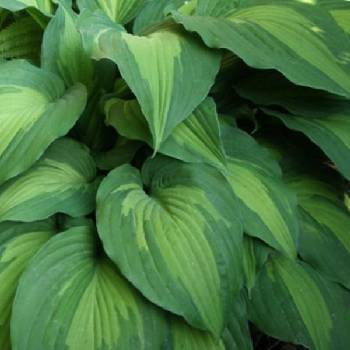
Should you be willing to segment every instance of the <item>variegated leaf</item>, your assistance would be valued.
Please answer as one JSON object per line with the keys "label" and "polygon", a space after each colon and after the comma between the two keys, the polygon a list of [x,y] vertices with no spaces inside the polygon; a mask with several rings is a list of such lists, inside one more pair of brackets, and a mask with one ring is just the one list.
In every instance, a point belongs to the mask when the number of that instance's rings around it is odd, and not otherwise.
{"label": "variegated leaf", "polygon": [[54,9],[53,6],[53,2],[50,0],[0,0],[0,7],[7,9],[11,11],[18,11],[24,9],[28,7],[32,7],[37,9],[47,15],[51,15]]}
{"label": "variegated leaf", "polygon": [[322,6],[329,11],[332,16],[336,21],[341,28],[348,34],[350,35],[350,20],[349,22],[350,14],[350,5],[348,1],[347,0],[341,1],[343,0],[318,0],[321,6]]}
{"label": "variegated leaf", "polygon": [[[214,80],[219,68],[220,56],[216,51],[205,48],[199,41],[188,35],[177,24],[170,24],[145,36],[137,36],[129,34],[123,30],[123,28],[112,23],[102,16],[96,13],[92,15],[83,13],[81,20],[81,30],[85,39],[85,44],[95,59],[108,58],[116,63],[123,77],[137,98],[147,122],[152,135],[152,144],[155,151],[159,150],[162,141],[166,139],[177,125],[187,118],[206,96]],[[193,62],[202,62],[194,65]]]}
{"label": "variegated leaf", "polygon": [[334,114],[315,116],[309,116],[305,113],[294,115],[276,111],[269,109],[262,109],[267,114],[279,118],[288,128],[299,131],[305,134],[315,143],[319,146],[330,159],[334,161],[338,170],[348,179],[350,179],[350,114],[348,109],[345,109]]}
{"label": "variegated leaf", "polygon": [[99,9],[103,11],[110,19],[117,23],[125,24],[131,21],[138,13],[143,5],[145,1],[143,0],[77,0],[78,6],[81,11],[87,9],[93,12],[94,11]]}
{"label": "variegated leaf", "polygon": [[44,33],[41,62],[43,69],[53,72],[62,77],[67,87],[79,82],[83,84],[90,89],[93,82],[93,71],[92,62],[89,56],[84,50],[81,36],[76,27],[76,16],[70,8],[64,6],[60,6],[51,20]]}
{"label": "variegated leaf", "polygon": [[274,257],[266,264],[265,268],[259,275],[255,286],[252,292],[252,298],[249,304],[249,311],[251,320],[260,330],[269,335],[287,342],[303,345],[313,350],[346,350],[349,343],[349,334],[347,330],[350,325],[350,315],[348,306],[350,299],[349,292],[326,280],[314,270],[305,264],[280,257]]}
{"label": "variegated leaf", "polygon": [[[334,162],[338,169],[346,178],[350,179],[350,102],[346,99],[320,91],[297,87],[291,84],[280,76],[273,73],[261,73],[248,78],[235,88],[244,97],[249,99],[259,105],[269,106],[269,109],[262,109],[267,114],[279,118],[288,128],[302,132],[306,135],[323,150],[326,155]],[[283,112],[271,109],[272,106],[280,106],[286,109],[289,113]]]}
{"label": "variegated leaf", "polygon": [[48,16],[51,16],[54,11],[54,4],[60,3],[64,3],[68,5],[71,5],[71,0],[0,0],[0,8],[4,8],[9,10],[12,11],[19,11],[28,8],[34,8],[38,10],[44,14]]}
{"label": "variegated leaf", "polygon": [[[183,122],[176,127],[172,133],[161,145],[159,152],[187,162],[200,163],[204,162],[213,165],[222,171],[229,181],[233,190],[242,202],[242,210],[245,223],[245,229],[249,234],[259,237],[276,248],[291,256],[296,254],[295,244],[298,234],[298,229],[296,199],[281,180],[281,172],[277,163],[268,153],[246,134],[223,123],[221,132],[214,102],[208,98]],[[124,101],[117,99],[112,99],[106,104],[107,124],[114,126],[121,134],[129,138],[140,140],[150,144],[151,137],[141,111],[136,101]]]}
{"label": "variegated leaf", "polygon": [[226,123],[222,123],[222,137],[225,149],[228,159],[226,163],[227,164],[223,171],[237,197],[240,199],[242,213],[244,218],[245,230],[248,234],[259,238],[292,258],[296,255],[296,244],[299,232],[299,227],[297,217],[297,202],[295,196],[282,181],[281,176],[281,171],[276,161],[272,158],[271,154],[246,133],[230,126]]}
{"label": "variegated leaf", "polygon": [[[220,136],[220,128],[215,103],[211,98],[206,98],[194,111],[191,115],[176,127],[166,140],[160,145],[159,152],[166,155],[188,162],[202,163],[202,162],[219,166],[225,163],[225,156]],[[106,105],[106,123],[114,127],[119,133],[128,138],[133,139],[140,140],[152,145],[152,138],[145,119],[136,100],[125,101],[115,98],[108,101]]]}
{"label": "variegated leaf", "polygon": [[281,72],[290,80],[296,84],[321,89],[350,98],[350,43],[348,38],[331,17],[321,6],[311,2],[284,0],[264,0],[259,2],[253,1],[241,2],[240,8],[225,14],[221,13],[219,18],[204,16],[185,16],[175,12],[173,16],[177,22],[183,24],[186,29],[198,33],[209,47],[228,49],[244,60],[250,66],[262,69],[275,69]]}
{"label": "variegated leaf", "polygon": [[66,134],[73,126],[84,109],[86,102],[86,88],[78,83],[66,91],[62,80],[55,75],[38,68],[23,60],[15,60],[0,64],[0,132],[1,136],[0,143],[0,184],[6,180],[17,175],[30,167],[43,153],[48,146],[56,139]]}
{"label": "variegated leaf", "polygon": [[42,38],[42,31],[40,27],[30,16],[17,19],[17,20],[4,28],[0,32],[0,58],[9,59],[26,59],[38,63],[39,61],[39,55]]}
{"label": "variegated leaf", "polygon": [[0,346],[1,350],[11,350],[10,333],[10,323],[12,306],[19,280],[28,263],[38,250],[55,232],[54,220],[47,220],[49,221],[35,222],[26,224],[20,223],[4,223],[0,224],[0,316]]}
{"label": "variegated leaf", "polygon": [[133,26],[133,31],[136,35],[145,31],[149,28],[162,22],[170,12],[170,11],[179,9],[184,3],[184,0],[159,0],[157,1],[149,1],[145,3],[140,12],[135,19]]}
{"label": "variegated leaf", "polygon": [[59,212],[74,216],[81,216],[89,213],[94,209],[95,203],[95,196],[96,190],[99,180],[96,180],[96,170],[94,162],[87,149],[84,145],[70,139],[59,139],[51,145],[40,159],[34,166],[24,173],[0,186],[0,222],[8,220],[29,222],[30,221],[45,219],[54,214]]}
{"label": "variegated leaf", "polygon": [[297,193],[300,210],[301,231],[299,252],[302,258],[316,269],[321,272],[331,280],[342,284],[350,289],[350,213],[344,205],[341,196],[337,196],[336,191],[332,187],[327,184],[310,177],[303,176],[299,176],[289,179],[289,186]]}
{"label": "variegated leaf", "polygon": [[242,229],[236,199],[224,177],[212,167],[198,164],[188,164],[169,158],[158,157],[147,162],[141,173],[135,168],[127,165],[118,168],[111,172],[103,181],[97,195],[97,221],[98,231],[107,253],[118,266],[126,277],[150,300],[166,309],[183,316],[191,324],[219,335],[223,329],[235,295],[242,283]]}
{"label": "variegated leaf", "polygon": [[146,350],[161,349],[164,342],[167,328],[163,312],[144,299],[119,273],[114,265],[99,251],[94,230],[88,226],[76,226],[58,235],[49,241],[34,258],[20,280],[12,315],[12,339],[14,348],[20,350],[46,350],[54,348],[58,350],[96,350],[105,349]]}

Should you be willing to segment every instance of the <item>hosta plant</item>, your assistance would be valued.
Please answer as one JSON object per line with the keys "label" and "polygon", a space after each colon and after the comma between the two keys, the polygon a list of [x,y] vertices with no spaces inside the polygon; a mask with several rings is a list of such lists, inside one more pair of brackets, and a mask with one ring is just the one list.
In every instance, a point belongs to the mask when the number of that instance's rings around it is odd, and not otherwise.
{"label": "hosta plant", "polygon": [[350,2],[341,0],[0,0],[0,350],[237,350],[268,349],[257,340],[267,336],[278,341],[317,350],[349,350],[350,337],[350,201],[348,192],[350,176]]}

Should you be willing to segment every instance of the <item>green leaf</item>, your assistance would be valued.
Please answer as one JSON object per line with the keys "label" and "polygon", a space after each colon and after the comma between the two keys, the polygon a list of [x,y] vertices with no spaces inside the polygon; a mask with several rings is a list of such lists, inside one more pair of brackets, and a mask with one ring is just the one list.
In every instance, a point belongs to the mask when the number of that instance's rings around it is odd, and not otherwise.
{"label": "green leaf", "polygon": [[237,197],[240,199],[244,223],[245,230],[248,234],[261,239],[273,247],[291,257],[296,256],[296,242],[298,237],[299,229],[297,217],[297,203],[294,195],[283,182],[281,178],[281,172],[277,163],[272,157],[272,155],[247,134],[240,130],[227,125],[222,125],[222,137],[227,157],[226,167],[223,171]]}
{"label": "green leaf", "polygon": [[121,135],[129,139],[142,141],[152,146],[152,137],[148,127],[147,122],[141,110],[139,103],[135,100],[124,100],[117,98],[112,98],[105,103],[105,111],[106,119],[105,121],[106,125],[111,126]]}
{"label": "green leaf", "polygon": [[112,0],[114,1],[106,0],[77,0],[78,5],[80,10],[84,10],[87,9],[92,12],[99,9],[103,11],[110,19],[117,23],[125,24],[131,21],[138,13],[144,4],[144,0]]}
{"label": "green leaf", "polygon": [[[160,145],[159,152],[166,155],[188,162],[192,162],[207,163],[220,166],[225,162],[225,156],[222,143],[220,137],[220,128],[215,103],[211,98],[207,98],[198,106],[190,116],[177,126],[166,140]],[[106,105],[106,123],[114,127],[119,133],[128,138],[132,139],[141,140],[151,145],[151,136],[144,117],[139,105],[136,100],[126,101],[118,99],[110,99]]]}
{"label": "green leaf", "polygon": [[195,14],[201,16],[207,16],[216,17],[225,16],[230,12],[234,10],[238,7],[240,0],[197,0],[197,5],[196,9]]}
{"label": "green leaf", "polygon": [[184,4],[184,0],[152,0],[145,3],[141,10],[135,19],[133,26],[133,32],[137,34],[141,33],[146,30],[150,27],[160,24],[172,10],[176,10]]}
{"label": "green leaf", "polygon": [[[150,129],[152,136],[152,144],[155,151],[159,149],[162,142],[170,135],[174,128],[189,116],[192,112],[204,99],[213,83],[220,64],[220,55],[215,51],[207,49],[194,38],[185,33],[176,24],[170,24],[146,36],[135,36],[127,33],[119,27],[112,24],[108,24],[105,18],[96,14],[90,16],[88,14],[81,18],[82,33],[85,38],[85,43],[96,59],[109,58],[117,64],[121,74],[137,98]],[[200,64],[193,64],[193,62],[200,62]]]}
{"label": "green leaf", "polygon": [[301,231],[299,253],[303,259],[331,280],[342,284],[350,289],[350,237],[349,233],[350,227],[350,215],[341,198],[337,198],[334,189],[328,189],[328,185],[310,178],[302,177],[290,180],[290,186],[298,193],[298,200],[300,208]]}
{"label": "green leaf", "polygon": [[19,221],[31,221],[44,219],[54,214],[59,212],[74,216],[81,216],[89,213],[94,209],[95,203],[95,196],[96,190],[99,180],[95,180],[96,174],[96,169],[93,160],[85,146],[77,142],[70,139],[59,139],[50,146],[45,153],[35,165],[24,173],[0,186],[0,222],[8,220]]}
{"label": "green leaf", "polygon": [[95,161],[98,168],[102,170],[111,170],[126,163],[130,163],[134,157],[136,153],[142,145],[140,142],[135,141],[127,139],[123,137],[118,137],[118,139],[113,147],[109,150],[105,152],[98,152],[95,156]]}
{"label": "green leaf", "polygon": [[253,74],[243,79],[235,85],[236,91],[244,98],[249,100],[258,105],[265,106],[280,106],[284,108],[292,114],[302,114],[306,116],[321,117],[326,117],[330,114],[340,113],[342,111],[349,108],[349,102],[347,99],[322,91],[294,85],[276,71],[258,71]]}
{"label": "green leaf", "polygon": [[344,290],[337,285],[327,281],[305,264],[294,262],[284,257],[275,257],[267,263],[264,270],[259,274],[258,279],[252,294],[252,299],[249,304],[250,317],[254,324],[263,332],[278,339],[306,346],[313,350],[338,350],[347,349],[349,342],[349,334],[347,330],[350,325],[350,314],[348,310],[349,300],[349,293]]}
{"label": "green leaf", "polygon": [[37,68],[22,60],[16,60],[0,64],[0,132],[1,136],[0,145],[0,184],[6,180],[17,175],[30,167],[42,154],[49,145],[57,138],[64,135],[70,130],[81,114],[86,104],[86,89],[80,83],[65,91],[63,83],[57,76]]}
{"label": "green leaf", "polygon": [[28,263],[38,250],[55,232],[54,223],[52,219],[47,221],[30,223],[29,224],[17,223],[4,223],[0,224],[0,315],[0,346],[1,350],[11,350],[10,339],[10,322],[12,306],[20,276],[25,269]]}
{"label": "green leaf", "polygon": [[32,260],[30,265],[21,278],[13,308],[12,325],[12,340],[14,348],[20,350],[45,350],[54,348],[60,350],[141,349],[160,349],[165,338],[166,324],[163,314],[136,292],[126,280],[122,278],[113,264],[98,251],[93,229],[87,226],[73,228],[51,239]]}
{"label": "green leaf", "polygon": [[242,283],[242,229],[236,199],[224,177],[214,168],[201,164],[189,164],[165,157],[158,157],[147,162],[141,173],[135,168],[127,165],[115,169],[104,179],[98,191],[97,200],[97,219],[98,231],[107,253],[118,266],[126,277],[150,300],[166,309],[183,316],[190,324],[209,331],[218,336],[222,331],[233,301],[233,297]]}
{"label": "green leaf", "polygon": [[85,109],[75,126],[73,131],[77,139],[84,143],[92,150],[96,152],[104,150],[112,145],[116,135],[113,129],[106,126],[104,118],[103,103],[102,103],[105,91],[103,88],[97,89],[95,84],[94,90],[90,95]]}
{"label": "green leaf", "polygon": [[53,11],[54,8],[51,0],[0,0],[0,7],[7,9],[11,11],[17,11],[30,7],[36,8],[42,12],[47,15],[51,15]]}
{"label": "green leaf", "polygon": [[171,318],[171,337],[172,349],[177,350],[227,350],[253,350],[248,324],[246,303],[242,295],[237,295],[232,308],[227,325],[222,335],[221,339],[216,339],[207,333],[191,327],[186,323],[175,318]]}
{"label": "green leaf", "polygon": [[40,52],[40,48],[42,37],[42,30],[31,17],[22,17],[17,20],[0,31],[0,58],[8,59],[23,58],[37,62],[39,57],[38,52]]}
{"label": "green leaf", "polygon": [[226,350],[253,350],[253,346],[252,341],[249,330],[247,308],[243,293],[241,291],[241,294],[236,296],[232,311],[231,312],[231,316],[229,317],[229,321],[225,330],[222,337],[223,341]]}
{"label": "green leaf", "polygon": [[331,160],[334,161],[338,169],[346,178],[350,179],[350,102],[348,100],[322,92],[304,88],[295,87],[280,76],[273,73],[254,75],[241,83],[236,89],[242,96],[260,105],[269,106],[282,106],[292,114],[283,113],[268,109],[262,110],[269,115],[279,118],[288,128],[302,132],[318,145]]}
{"label": "green leaf", "polygon": [[279,71],[295,84],[321,89],[344,96],[350,97],[350,43],[346,35],[336,24],[329,14],[318,5],[305,4],[295,1],[275,1],[250,1],[237,10],[228,12],[225,16],[221,14],[220,18],[201,16],[183,16],[176,12],[172,15],[177,22],[183,24],[186,29],[198,33],[209,47],[228,49],[241,58],[250,66],[261,69],[275,69]]}
{"label": "green leaf", "polygon": [[320,4],[326,9],[327,9],[338,24],[346,33],[350,35],[350,20],[349,22],[350,14],[350,7],[349,3],[345,0],[344,1],[338,0],[339,1],[333,0],[320,0]]}
{"label": "green leaf", "polygon": [[[267,114],[276,117],[282,121],[288,128],[304,133],[308,137],[323,150],[326,155],[333,161],[341,174],[348,179],[350,179],[350,117],[349,110],[345,109],[337,113],[326,115],[328,116],[321,115],[320,117],[303,114],[294,115],[275,111],[268,109],[262,109]],[[350,101],[347,105],[350,106]]]}
{"label": "green leaf", "polygon": [[192,350],[226,350],[222,340],[217,340],[209,334],[196,329],[189,326],[184,322],[177,320],[173,320],[171,327],[171,341],[173,350],[181,350],[185,349]]}
{"label": "green leaf", "polygon": [[60,6],[45,31],[42,50],[42,68],[61,76],[67,87],[79,82],[83,84],[90,89],[93,82],[93,71],[92,62],[88,54],[84,51],[81,37],[76,27],[74,11],[64,6]]}

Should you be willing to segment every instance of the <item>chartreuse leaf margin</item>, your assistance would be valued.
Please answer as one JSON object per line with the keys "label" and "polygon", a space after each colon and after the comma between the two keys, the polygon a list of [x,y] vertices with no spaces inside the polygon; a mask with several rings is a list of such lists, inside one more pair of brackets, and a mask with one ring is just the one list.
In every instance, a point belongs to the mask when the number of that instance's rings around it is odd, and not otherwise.
{"label": "chartreuse leaf margin", "polygon": [[272,345],[281,348],[302,346],[312,350],[348,350],[350,341],[350,213],[349,209],[350,151],[350,2],[341,0],[75,0],[0,0],[0,350],[259,350]]}

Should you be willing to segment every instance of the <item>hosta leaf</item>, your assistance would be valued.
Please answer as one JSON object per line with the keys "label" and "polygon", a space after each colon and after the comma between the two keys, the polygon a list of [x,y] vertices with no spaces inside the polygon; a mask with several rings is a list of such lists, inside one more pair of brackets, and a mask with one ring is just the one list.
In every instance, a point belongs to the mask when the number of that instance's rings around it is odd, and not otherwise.
{"label": "hosta leaf", "polygon": [[222,175],[212,167],[201,164],[187,164],[170,158],[158,157],[147,162],[141,174],[137,169],[127,165],[118,168],[111,172],[103,181],[97,195],[97,218],[98,230],[107,253],[119,267],[124,275],[149,299],[159,305],[175,313],[183,316],[193,325],[219,335],[223,328],[235,294],[241,284],[242,231],[236,200],[228,184]]}
{"label": "hosta leaf", "polygon": [[145,3],[141,10],[135,19],[133,26],[133,33],[139,33],[154,25],[161,23],[165,18],[172,10],[176,10],[184,4],[184,0],[152,0]]}
{"label": "hosta leaf", "polygon": [[135,155],[142,145],[140,142],[135,141],[127,139],[123,137],[118,137],[118,139],[114,146],[109,150],[105,152],[98,152],[95,156],[95,161],[98,168],[104,170],[111,170],[121,165],[131,162]]}
{"label": "hosta leaf", "polygon": [[[211,98],[206,98],[194,111],[190,116],[177,126],[166,140],[160,145],[159,152],[172,157],[189,162],[204,162],[216,165],[222,165],[225,161],[225,156],[222,143],[220,137],[220,131],[217,113],[215,103]],[[124,101],[117,99],[111,99],[106,106],[106,123],[116,128],[119,133],[129,138],[143,141],[151,145],[151,136],[145,120],[137,101]]]}
{"label": "hosta leaf", "polygon": [[112,98],[106,102],[105,107],[106,121],[105,121],[108,126],[111,126],[117,130],[119,134],[129,139],[142,141],[152,146],[152,137],[148,127],[147,122],[142,113],[139,103],[135,100],[124,100],[117,98]]}
{"label": "hosta leaf", "polygon": [[54,348],[59,350],[142,349],[160,349],[164,339],[165,323],[162,313],[149,303],[132,288],[128,282],[121,277],[113,264],[96,250],[96,238],[93,231],[88,227],[75,227],[51,239],[40,251],[35,257],[21,279],[14,304],[12,320],[12,340],[14,348],[20,350],[45,350]]}
{"label": "hosta leaf", "polygon": [[295,197],[281,179],[280,170],[277,163],[267,151],[248,135],[242,131],[224,124],[222,127],[222,136],[226,153],[228,158],[226,167],[223,171],[237,197],[240,199],[244,222],[245,230],[248,234],[259,238],[279,250],[292,257],[296,255],[296,242],[299,230],[298,221],[296,216],[297,212],[297,205]]}
{"label": "hosta leaf", "polygon": [[75,20],[75,15],[72,10],[64,6],[60,6],[45,31],[42,50],[42,67],[46,70],[53,72],[62,77],[67,86],[71,86],[78,82],[83,83],[86,87],[91,87],[93,78],[93,73],[92,62],[88,54],[84,51],[81,37],[76,27]]}
{"label": "hosta leaf", "polygon": [[224,344],[222,340],[217,340],[208,333],[203,332],[187,325],[185,322],[174,320],[171,327],[171,334],[172,350],[181,350],[185,349],[192,350],[225,350]]}
{"label": "hosta leaf", "polygon": [[249,309],[251,319],[264,333],[284,341],[301,344],[316,350],[346,350],[349,342],[349,333],[345,330],[350,326],[349,294],[337,285],[327,281],[305,264],[294,262],[286,258],[278,257],[269,261],[263,271],[259,274],[257,282],[252,292],[252,298]]}
{"label": "hosta leaf", "polygon": [[42,154],[52,141],[67,133],[78,119],[85,106],[86,100],[86,89],[80,83],[65,91],[63,83],[58,77],[33,66],[21,59],[0,64],[0,132],[1,136],[0,145],[0,184],[10,178],[17,175],[31,166]]}
{"label": "hosta leaf", "polygon": [[92,150],[96,152],[106,149],[112,146],[116,136],[114,130],[106,126],[102,100],[105,92],[104,88],[97,89],[95,84],[94,87],[94,91],[90,95],[85,109],[75,126],[73,132],[77,139],[78,139],[85,144]]}
{"label": "hosta leaf", "polygon": [[144,0],[89,0],[77,0],[78,5],[80,10],[89,9],[87,10],[94,11],[100,9],[112,20],[118,23],[123,24],[130,22],[137,14],[141,8],[144,2]]}
{"label": "hosta leaf", "polygon": [[222,337],[223,341],[226,350],[253,350],[252,340],[250,334],[248,323],[248,319],[246,303],[243,297],[242,292],[241,295],[237,295],[233,307],[229,321],[225,330]]}
{"label": "hosta leaf", "polygon": [[98,180],[95,180],[96,174],[96,170],[94,162],[87,149],[82,145],[70,139],[60,139],[53,143],[41,158],[34,166],[24,173],[0,186],[0,222],[8,220],[21,221],[31,221],[44,219],[58,212],[64,213],[73,216],[80,216],[90,213],[94,208],[94,199]]}
{"label": "hosta leaf", "polygon": [[328,0],[319,0],[320,4],[326,9],[327,9],[338,24],[344,31],[350,35],[350,20],[349,22],[350,14],[350,5],[346,0],[342,1]]}
{"label": "hosta leaf", "polygon": [[42,30],[31,17],[23,17],[6,27],[0,31],[0,58],[8,59],[19,58],[24,58],[37,62],[39,57],[38,52],[39,52],[42,38]]}
{"label": "hosta leaf", "polygon": [[264,112],[269,115],[279,118],[288,128],[299,131],[307,135],[312,141],[318,145],[331,160],[333,160],[338,170],[348,179],[350,179],[350,114],[348,109],[326,116],[314,117],[301,114],[295,115],[264,109]]}
{"label": "hosta leaf", "polygon": [[171,319],[171,331],[170,335],[171,339],[172,349],[177,350],[242,350],[253,350],[251,339],[248,326],[246,303],[242,296],[237,295],[230,314],[227,325],[222,335],[221,339],[216,339],[206,332],[201,331],[190,326],[184,322],[174,318]]}
{"label": "hosta leaf", "polygon": [[197,4],[195,14],[201,16],[205,16],[218,17],[227,15],[228,13],[237,8],[238,5],[240,1],[241,0],[197,0]]}
{"label": "hosta leaf", "polygon": [[350,97],[350,43],[347,37],[327,12],[318,5],[303,4],[296,1],[275,1],[248,2],[247,6],[242,5],[240,9],[223,14],[218,18],[203,16],[184,16],[177,13],[172,14],[176,21],[184,25],[187,30],[197,32],[209,47],[228,49],[244,60],[250,66],[261,69],[272,68],[279,71],[295,84],[308,86],[329,91],[333,93]]}
{"label": "hosta leaf", "polygon": [[1,350],[10,350],[10,321],[12,305],[17,287],[19,279],[26,266],[32,257],[43,244],[53,235],[55,230],[53,220],[41,222],[36,222],[27,224],[19,223],[4,223],[0,224],[0,315],[0,346]]}
{"label": "hosta leaf", "polygon": [[[94,58],[108,58],[114,61],[118,66],[121,74],[137,98],[150,129],[152,136],[152,143],[155,151],[159,149],[161,142],[169,136],[174,128],[190,114],[202,101],[208,93],[219,67],[220,56],[216,51],[210,50],[201,45],[196,39],[183,32],[179,27],[174,24],[164,27],[146,36],[135,36],[127,33],[120,28],[112,24],[108,25],[103,17],[86,15],[80,20],[87,47],[93,52]],[[201,62],[194,66],[193,62]],[[94,32],[91,28],[96,28]]]}
{"label": "hosta leaf", "polygon": [[[334,191],[328,194],[328,189],[326,184],[302,177],[290,180],[290,186],[298,193],[298,200],[300,208],[301,231],[299,252],[302,258],[316,269],[324,274],[331,280],[341,283],[350,289],[350,214],[341,199],[334,197]],[[312,191],[307,191],[312,185]]]}
{"label": "hosta leaf", "polygon": [[0,8],[4,8],[11,11],[19,11],[29,7],[30,8],[34,8],[40,11],[44,14],[48,16],[52,15],[52,14],[54,10],[54,4],[56,4],[63,3],[67,5],[71,5],[72,1],[70,0],[0,0]]}
{"label": "hosta leaf", "polygon": [[239,84],[241,85],[236,87],[238,92],[244,97],[249,99],[258,104],[269,106],[275,105],[284,107],[291,114],[278,112],[270,109],[263,109],[265,113],[279,118],[287,127],[304,133],[315,143],[319,146],[330,159],[334,161],[339,171],[350,180],[350,103],[348,100],[332,95],[326,93],[305,88],[299,88],[294,86],[281,77],[272,73],[255,75]]}
{"label": "hosta leaf", "polygon": [[[28,7],[32,7],[37,9],[44,13],[44,14],[48,15],[52,14],[53,10],[53,1],[49,0],[0,0],[0,7],[7,9],[11,11],[18,11],[24,9]],[[60,0],[55,1],[56,2]]]}
{"label": "hosta leaf", "polygon": [[274,71],[259,71],[241,80],[235,87],[236,91],[243,97],[253,102],[258,105],[267,106],[280,106],[294,114],[302,114],[306,116],[321,117],[326,117],[330,114],[335,114],[348,109],[350,105],[347,99],[322,91],[294,85],[286,79],[280,74]]}

